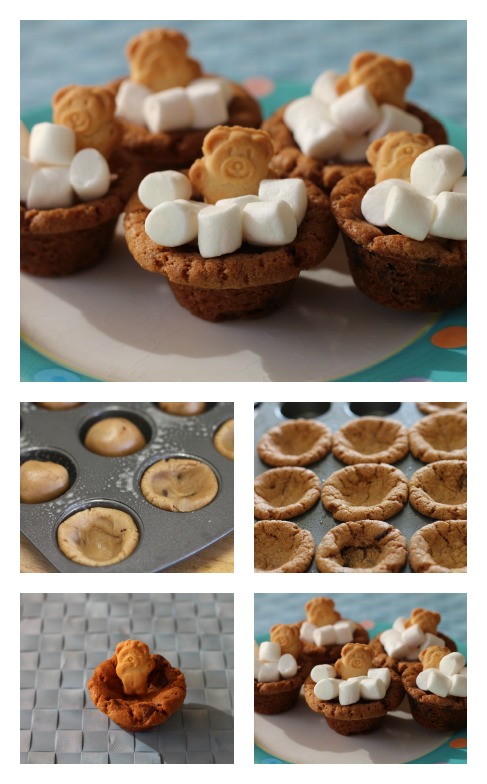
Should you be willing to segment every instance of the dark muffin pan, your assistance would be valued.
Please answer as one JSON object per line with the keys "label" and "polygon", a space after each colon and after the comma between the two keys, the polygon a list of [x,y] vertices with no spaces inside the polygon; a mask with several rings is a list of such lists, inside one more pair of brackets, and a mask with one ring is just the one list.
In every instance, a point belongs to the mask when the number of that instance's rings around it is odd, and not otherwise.
{"label": "dark muffin pan", "polygon": [[[327,425],[333,433],[346,423],[364,416],[381,416],[385,418],[400,421],[409,428],[426,415],[421,413],[415,403],[319,403],[305,402],[271,403],[259,403],[255,411],[255,444],[254,477],[274,467],[263,463],[257,452],[257,445],[260,438],[270,428],[291,420],[301,418],[314,419]],[[320,498],[313,508],[298,517],[292,518],[292,522],[311,532],[317,548],[326,533],[341,522],[333,518],[332,514],[325,509]],[[433,518],[422,515],[413,508],[408,501],[401,512],[385,521],[402,532],[408,543],[413,533],[424,525],[434,522]],[[336,459],[331,451],[325,458],[306,467],[316,473],[322,483],[334,472],[347,465]],[[406,457],[394,464],[409,479],[415,471],[425,465],[409,452]],[[315,559],[307,571],[318,572]],[[411,571],[408,561],[403,571],[407,572]]]}
{"label": "dark muffin pan", "polygon": [[[63,411],[53,411],[40,408],[34,403],[21,403],[20,463],[30,459],[51,460],[67,467],[71,483],[68,491],[53,501],[37,504],[20,504],[21,532],[59,572],[155,572],[160,571],[197,552],[228,534],[233,528],[233,462],[219,453],[214,446],[213,437],[220,426],[233,416],[233,403],[208,403],[204,414],[187,417],[171,415],[161,411],[156,403],[85,403],[76,408]],[[60,523],[74,513],[91,506],[113,507],[130,513],[139,530],[139,543],[133,554],[123,561],[109,567],[89,567],[78,564],[65,557],[57,545],[57,530]],[[155,507],[146,500],[140,489],[140,481],[145,470],[156,461],[172,457],[190,457],[208,464],[217,476],[219,488],[216,498],[204,508],[191,512],[168,512]],[[148,444],[139,452],[125,457],[103,457],[89,451],[83,444],[84,435],[91,424],[108,416],[122,416],[134,422],[144,433]]]}

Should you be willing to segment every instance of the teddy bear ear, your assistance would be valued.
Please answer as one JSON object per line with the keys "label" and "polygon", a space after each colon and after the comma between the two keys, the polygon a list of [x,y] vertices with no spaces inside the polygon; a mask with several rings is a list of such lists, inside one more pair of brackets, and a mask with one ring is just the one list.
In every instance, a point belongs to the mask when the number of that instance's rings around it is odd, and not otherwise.
{"label": "teddy bear ear", "polygon": [[126,641],[124,641],[119,643],[118,643],[116,647],[115,652],[117,655],[124,646]]}
{"label": "teddy bear ear", "polygon": [[385,141],[385,137],[381,137],[370,144],[366,152],[366,157],[368,162],[373,166],[376,162],[380,151]]}
{"label": "teddy bear ear", "polygon": [[349,643],[348,643],[342,648],[341,653],[341,658],[346,657],[349,652],[355,647],[355,643],[351,642]]}
{"label": "teddy bear ear", "polygon": [[366,51],[357,53],[353,56],[351,61],[349,70],[351,73],[354,69],[358,69],[377,58],[377,54],[371,52]]}
{"label": "teddy bear ear", "polygon": [[203,159],[197,159],[192,165],[189,171],[188,175],[190,180],[193,185],[198,191],[202,192],[206,170],[206,166]]}
{"label": "teddy bear ear", "polygon": [[75,85],[68,85],[59,89],[54,95],[52,99],[52,106],[55,107],[60,103],[69,92],[75,88]]}
{"label": "teddy bear ear", "polygon": [[406,85],[408,85],[412,82],[413,76],[413,69],[410,63],[406,61],[402,60],[396,60],[396,64],[400,70],[406,82]]}
{"label": "teddy bear ear", "polygon": [[212,154],[216,148],[226,141],[232,130],[227,126],[216,126],[205,137],[203,145],[203,154],[206,156]]}

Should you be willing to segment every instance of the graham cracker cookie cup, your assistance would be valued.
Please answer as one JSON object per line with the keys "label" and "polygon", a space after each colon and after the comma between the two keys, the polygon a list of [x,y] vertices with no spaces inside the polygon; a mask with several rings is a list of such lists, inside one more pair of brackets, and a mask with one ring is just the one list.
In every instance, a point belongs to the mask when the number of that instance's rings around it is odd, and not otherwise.
{"label": "graham cracker cookie cup", "polygon": [[365,416],[342,425],[333,435],[332,451],[335,457],[348,465],[367,462],[372,463],[384,463],[393,464],[405,457],[409,450],[407,426],[398,421],[377,416]]}
{"label": "graham cracker cookie cup", "polygon": [[254,572],[279,572],[283,573],[300,572],[305,572],[313,559],[315,551],[314,539],[310,532],[289,521],[267,520],[254,524]]}
{"label": "graham cracker cookie cup", "polygon": [[459,730],[467,725],[467,698],[451,696],[441,697],[429,692],[424,691],[416,685],[416,678],[423,669],[422,663],[416,663],[406,668],[402,675],[402,680],[407,696],[413,719],[423,727],[443,732]]}
{"label": "graham cracker cookie cup", "polygon": [[412,454],[424,463],[430,463],[435,461],[456,459],[467,460],[467,413],[446,411],[432,414],[421,419],[410,428],[409,435],[409,441]]}
{"label": "graham cracker cookie cup", "polygon": [[340,524],[331,529],[323,538],[317,548],[315,558],[317,567],[320,572],[357,573],[364,572],[387,573],[400,571],[406,563],[407,557],[407,545],[406,540],[399,530],[386,522],[374,520],[367,520]]}
{"label": "graham cracker cookie cup", "polygon": [[415,404],[422,413],[429,414],[437,413],[443,411],[456,411],[466,413],[467,411],[467,402],[419,402]]}
{"label": "graham cracker cookie cup", "polygon": [[386,464],[362,463],[340,469],[332,474],[325,480],[322,490],[322,501],[325,508],[338,520],[344,522],[367,520],[386,520],[401,511],[408,499],[408,481],[403,472],[393,466]]}
{"label": "graham cracker cookie cup", "polygon": [[445,521],[437,521],[424,526],[414,533],[409,543],[409,561],[413,572],[430,573],[443,573],[466,572],[467,568],[467,520],[447,520]]}
{"label": "graham cracker cookie cup", "polygon": [[273,519],[285,520],[302,514],[314,506],[320,498],[321,482],[314,472],[303,467],[293,466],[295,467],[285,466],[272,469],[261,474],[254,479],[254,516],[260,520]]}
{"label": "graham cracker cookie cup", "polygon": [[269,429],[258,442],[257,449],[259,456],[264,463],[273,466],[306,466],[320,460],[327,455],[330,450],[332,441],[332,431],[324,424],[316,420],[303,418],[289,421]]}
{"label": "graham cracker cookie cup", "polygon": [[409,497],[411,505],[420,513],[439,520],[460,519],[467,519],[467,462],[460,460],[443,460],[428,464],[415,472],[409,480]]}
{"label": "graham cracker cookie cup", "polygon": [[285,712],[293,708],[298,699],[304,677],[299,671],[294,677],[271,682],[259,682],[254,679],[254,711],[261,714],[271,715]]}

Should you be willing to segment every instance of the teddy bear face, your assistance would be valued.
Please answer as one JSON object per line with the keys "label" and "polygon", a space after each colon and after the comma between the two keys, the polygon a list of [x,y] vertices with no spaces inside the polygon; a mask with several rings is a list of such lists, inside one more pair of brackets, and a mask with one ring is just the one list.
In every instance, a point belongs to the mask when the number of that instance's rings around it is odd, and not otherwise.
{"label": "teddy bear face", "polygon": [[360,85],[365,85],[378,104],[389,103],[402,109],[405,105],[405,92],[413,77],[413,71],[411,65],[405,60],[395,60],[387,56],[369,52],[361,52],[352,57],[348,74],[340,78],[337,85],[339,94]]}
{"label": "teddy bear face", "polygon": [[434,612],[421,608],[415,608],[411,613],[410,618],[405,623],[405,628],[418,624],[424,633],[430,633],[435,634],[437,630],[441,617],[439,613]]}
{"label": "teddy bear face", "polygon": [[341,619],[341,614],[334,610],[335,604],[333,600],[325,597],[315,597],[306,604],[305,606],[307,621],[318,627],[334,624]]}
{"label": "teddy bear face", "polygon": [[438,668],[441,660],[443,658],[451,652],[447,647],[441,646],[430,646],[420,652],[418,657],[423,666],[424,669],[431,668]]}
{"label": "teddy bear face", "polygon": [[115,99],[112,92],[104,88],[77,86],[67,86],[57,91],[52,100],[54,122],[72,128],[75,133],[77,150],[88,148],[95,148],[103,155],[108,158],[119,140],[121,133],[121,126],[114,117],[116,108]]}
{"label": "teddy bear face", "polygon": [[376,175],[376,183],[391,178],[403,179],[409,182],[411,167],[415,159],[422,153],[434,146],[433,140],[425,134],[420,133],[415,134],[405,131],[389,132],[385,137],[376,140],[370,144],[367,150],[367,160],[374,168]]}
{"label": "teddy bear face", "polygon": [[125,695],[136,695],[141,696],[146,694],[148,690],[148,677],[156,665],[146,644],[137,640],[127,640],[118,644],[116,648],[116,673],[122,682]]}
{"label": "teddy bear face", "polygon": [[374,656],[373,648],[369,645],[358,643],[348,643],[341,649],[341,658],[337,660],[334,666],[337,673],[342,679],[346,679],[358,676],[367,675],[368,671],[371,667]]}
{"label": "teddy bear face", "polygon": [[146,86],[153,91],[157,92],[179,86],[184,87],[192,81],[200,76],[202,72],[199,63],[187,56],[188,42],[185,36],[177,31],[158,28],[143,32],[129,41],[126,51],[129,62],[130,79]]}
{"label": "teddy bear face", "polygon": [[280,644],[281,654],[290,653],[297,659],[302,650],[302,643],[300,639],[300,634],[299,627],[294,625],[277,624],[270,629],[270,641]]}

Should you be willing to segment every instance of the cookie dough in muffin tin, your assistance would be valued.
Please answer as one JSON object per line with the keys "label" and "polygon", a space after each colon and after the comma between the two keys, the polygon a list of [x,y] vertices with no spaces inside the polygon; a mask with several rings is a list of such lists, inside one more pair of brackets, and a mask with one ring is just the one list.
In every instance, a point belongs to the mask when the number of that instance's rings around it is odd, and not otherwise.
{"label": "cookie dough in muffin tin", "polygon": [[[271,428],[298,418],[313,419],[328,426],[334,434],[343,425],[364,416],[378,416],[402,422],[408,429],[427,414],[422,414],[415,402],[401,403],[362,403],[263,402],[255,404],[255,426],[254,477],[274,468],[260,459],[257,449],[257,445],[261,437]],[[330,512],[326,511],[320,498],[314,506],[303,514],[289,520],[312,533],[317,548],[326,533],[339,524],[340,520],[335,520]],[[420,514],[407,502],[402,511],[385,521],[404,534],[408,544],[411,537],[419,528],[432,522],[432,518]],[[345,468],[346,464],[338,460],[331,451],[323,459],[306,466],[317,474],[322,484],[333,472]],[[409,479],[414,472],[426,465],[409,453],[394,464]],[[318,572],[315,559],[307,571]],[[409,560],[402,571],[411,572]]]}
{"label": "cookie dough in muffin tin", "polygon": [[[21,503],[21,532],[59,572],[155,572],[163,570],[213,543],[232,531],[234,518],[233,489],[233,462],[222,455],[214,445],[214,436],[223,423],[233,418],[233,403],[208,403],[204,413],[186,417],[176,416],[163,412],[157,403],[85,403],[68,410],[48,410],[35,403],[21,403],[20,463],[31,459],[58,462],[68,470],[70,482],[69,489],[63,495],[47,503],[29,504]],[[110,566],[100,567],[85,566],[75,562],[61,552],[57,539],[58,527],[69,517],[80,511],[92,507],[106,507],[129,513],[138,528],[139,540],[134,552],[124,560]],[[155,462],[172,458],[197,460],[208,466],[216,477],[218,485],[216,496],[203,508],[187,512],[166,511],[151,504],[144,496],[140,487],[143,474]],[[135,453],[121,457],[107,457],[90,452],[84,445],[85,432],[97,421],[113,416],[126,418],[138,427],[144,436],[146,444]]]}

